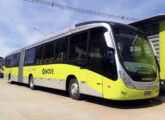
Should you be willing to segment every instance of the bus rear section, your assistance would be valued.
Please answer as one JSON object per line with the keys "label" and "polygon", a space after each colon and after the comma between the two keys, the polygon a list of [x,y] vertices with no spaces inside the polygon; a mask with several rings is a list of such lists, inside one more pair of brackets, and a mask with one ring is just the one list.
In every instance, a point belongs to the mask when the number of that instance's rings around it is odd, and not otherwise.
{"label": "bus rear section", "polygon": [[5,61],[4,76],[5,79],[9,80],[10,83],[12,83],[12,81],[18,82],[19,70],[19,66],[20,56],[20,52],[15,52],[17,53],[12,53],[7,56],[6,55]]}

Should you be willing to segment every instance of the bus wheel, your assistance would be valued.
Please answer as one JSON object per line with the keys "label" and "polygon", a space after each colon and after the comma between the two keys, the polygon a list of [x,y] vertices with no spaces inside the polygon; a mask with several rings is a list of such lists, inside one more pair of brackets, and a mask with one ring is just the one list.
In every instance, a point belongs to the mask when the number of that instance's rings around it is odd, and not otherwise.
{"label": "bus wheel", "polygon": [[76,79],[74,78],[70,80],[69,87],[69,94],[72,99],[78,100],[82,98],[82,96],[79,92],[79,85]]}
{"label": "bus wheel", "polygon": [[9,75],[8,78],[10,84],[12,84],[13,83],[11,79],[11,75]]}
{"label": "bus wheel", "polygon": [[29,87],[33,90],[37,89],[36,88],[36,86],[34,84],[33,76],[30,76],[29,83]]}

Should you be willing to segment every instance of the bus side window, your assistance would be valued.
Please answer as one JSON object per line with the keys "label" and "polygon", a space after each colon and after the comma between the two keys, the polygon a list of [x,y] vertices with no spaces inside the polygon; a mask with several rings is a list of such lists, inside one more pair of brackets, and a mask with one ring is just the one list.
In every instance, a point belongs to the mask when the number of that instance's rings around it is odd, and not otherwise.
{"label": "bus side window", "polygon": [[12,56],[13,55],[9,56],[9,62],[10,60],[9,65],[11,68],[12,66]]}
{"label": "bus side window", "polygon": [[68,56],[68,38],[64,38],[61,40],[60,53],[60,57],[63,63],[64,62],[67,60]]}
{"label": "bus side window", "polygon": [[58,40],[55,41],[55,61],[54,59],[55,63],[66,62],[68,57],[68,38],[66,37],[67,38],[62,38]]}
{"label": "bus side window", "polygon": [[13,67],[15,67],[16,63],[16,54],[14,54],[13,57]]}
{"label": "bus side window", "polygon": [[28,50],[26,50],[25,53],[24,65],[28,65]]}
{"label": "bus side window", "polygon": [[10,58],[11,61],[10,66],[13,67],[14,65],[14,55],[11,55]]}
{"label": "bus side window", "polygon": [[17,53],[17,61],[16,59],[17,63],[16,61],[16,66],[19,66],[20,58],[20,53]]}
{"label": "bus side window", "polygon": [[44,63],[46,64],[50,64],[54,62],[54,41],[52,42],[46,43],[44,46]]}
{"label": "bus side window", "polygon": [[43,45],[40,45],[36,47],[35,54],[35,64],[43,64]]}
{"label": "bus side window", "polygon": [[34,63],[35,58],[34,60],[35,57],[35,48],[32,48],[25,51],[25,65],[33,65]]}
{"label": "bus side window", "polygon": [[76,64],[80,64],[85,65],[87,56],[87,32],[82,32],[84,33],[81,33],[74,35],[71,36],[70,42],[69,57],[70,61]]}
{"label": "bus side window", "polygon": [[21,53],[17,53],[13,55],[13,65],[14,67],[18,67],[19,63],[19,54]]}
{"label": "bus side window", "polygon": [[55,43],[55,54],[54,59],[55,57],[55,63],[57,63],[61,62],[61,59],[58,57],[60,57],[59,53],[60,49],[60,43],[61,43],[60,39],[58,40],[56,40]]}

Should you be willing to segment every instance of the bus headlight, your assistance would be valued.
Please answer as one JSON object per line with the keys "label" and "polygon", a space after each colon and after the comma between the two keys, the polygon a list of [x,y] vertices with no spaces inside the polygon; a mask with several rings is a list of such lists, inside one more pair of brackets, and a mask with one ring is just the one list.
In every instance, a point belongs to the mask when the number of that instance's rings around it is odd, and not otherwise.
{"label": "bus headlight", "polygon": [[135,89],[134,85],[131,83],[131,79],[129,78],[127,74],[121,71],[119,71],[121,77],[125,84],[128,88]]}

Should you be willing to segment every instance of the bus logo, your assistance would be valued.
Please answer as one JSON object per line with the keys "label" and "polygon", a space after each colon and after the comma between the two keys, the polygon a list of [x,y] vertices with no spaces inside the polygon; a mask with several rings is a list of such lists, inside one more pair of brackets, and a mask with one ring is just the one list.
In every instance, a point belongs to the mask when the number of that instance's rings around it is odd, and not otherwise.
{"label": "bus logo", "polygon": [[54,69],[42,69],[42,73],[43,75],[46,74],[54,74]]}

